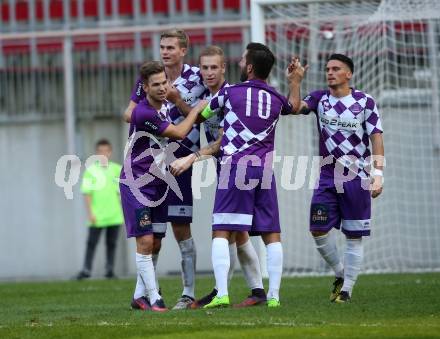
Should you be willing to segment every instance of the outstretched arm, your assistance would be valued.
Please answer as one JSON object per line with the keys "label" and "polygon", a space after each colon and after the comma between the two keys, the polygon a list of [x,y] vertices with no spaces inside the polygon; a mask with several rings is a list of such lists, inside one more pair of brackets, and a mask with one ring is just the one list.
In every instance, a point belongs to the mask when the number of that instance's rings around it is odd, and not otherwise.
{"label": "outstretched arm", "polygon": [[187,117],[181,122],[177,125],[170,124],[163,132],[161,136],[167,137],[172,139],[181,140],[185,138],[192,128],[198,116],[202,112],[206,105],[208,101],[201,100],[196,106],[192,108]]}
{"label": "outstretched arm", "polygon": [[178,176],[188,169],[197,161],[206,159],[218,153],[220,149],[220,146],[223,134],[223,127],[219,131],[219,135],[218,139],[214,142],[204,147],[199,151],[191,154],[187,156],[177,159],[170,164],[170,171],[174,176]]}

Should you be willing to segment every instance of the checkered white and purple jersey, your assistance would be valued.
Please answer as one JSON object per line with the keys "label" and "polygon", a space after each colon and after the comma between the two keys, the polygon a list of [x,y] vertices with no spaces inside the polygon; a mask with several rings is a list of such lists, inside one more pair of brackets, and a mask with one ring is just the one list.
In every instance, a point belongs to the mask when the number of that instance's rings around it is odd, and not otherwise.
{"label": "checkered white and purple jersey", "polygon": [[366,160],[371,154],[369,147],[369,136],[375,133],[383,133],[380,117],[377,106],[373,97],[359,90],[352,89],[350,94],[344,97],[338,98],[331,95],[329,90],[320,90],[312,92],[303,99],[307,105],[309,110],[315,112],[317,119],[317,124],[320,137],[319,140],[319,152],[320,156],[325,157],[331,155],[343,165],[350,168],[354,165],[357,171],[357,175],[362,178],[368,177],[368,172],[364,169],[368,165]]}
{"label": "checkered white and purple jersey", "polygon": [[262,80],[253,79],[248,81],[221,89],[217,95],[213,97],[209,104],[202,113],[205,118],[209,118],[215,115],[223,109],[224,115],[224,132],[221,144],[221,158],[223,163],[231,161],[232,164],[244,164],[242,160],[249,159],[255,159],[250,163],[246,164],[254,167],[264,167],[267,154],[273,151],[274,147],[275,130],[280,114],[284,115],[291,114],[292,108],[287,99]]}
{"label": "checkered white and purple jersey", "polygon": [[[223,111],[219,111],[217,114],[208,119],[203,122],[205,131],[205,133],[208,144],[210,144],[217,140],[219,136],[219,128],[223,128]],[[203,99],[209,101],[215,96],[219,93],[212,94],[207,90]],[[225,87],[231,86],[225,81],[222,85],[219,91]]]}
{"label": "checkered white and purple jersey", "polygon": [[[203,83],[199,68],[184,63],[181,74],[173,83],[173,84],[179,92],[184,102],[193,108],[204,95],[207,89],[205,87]],[[200,146],[200,129],[199,125],[194,125],[192,129],[184,140],[180,141],[181,147],[176,152],[177,157],[185,156],[199,150]],[[145,97],[145,93],[142,87],[142,79],[139,78],[132,92],[131,100],[138,103]],[[184,118],[174,104],[170,103],[170,116],[173,124],[179,124]]]}

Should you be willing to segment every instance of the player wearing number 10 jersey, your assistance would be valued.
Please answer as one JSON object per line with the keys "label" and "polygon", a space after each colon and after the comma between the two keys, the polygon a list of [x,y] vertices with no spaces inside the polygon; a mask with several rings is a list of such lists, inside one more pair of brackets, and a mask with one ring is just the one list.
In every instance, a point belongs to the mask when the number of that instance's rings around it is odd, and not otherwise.
{"label": "player wearing number 10 jersey", "polygon": [[229,306],[228,287],[229,256],[228,242],[233,232],[247,231],[252,235],[261,235],[267,250],[267,266],[269,275],[268,306],[273,307],[279,306],[279,292],[282,270],[283,256],[280,238],[280,227],[275,179],[272,170],[272,154],[274,149],[275,129],[279,116],[292,113],[292,108],[287,99],[266,83],[275,60],[273,53],[264,45],[257,43],[249,43],[239,64],[242,72],[242,83],[221,89],[202,113],[203,118],[208,119],[223,109],[224,115],[224,133],[221,144],[221,163],[213,213],[213,229],[212,260],[218,294],[205,308]]}

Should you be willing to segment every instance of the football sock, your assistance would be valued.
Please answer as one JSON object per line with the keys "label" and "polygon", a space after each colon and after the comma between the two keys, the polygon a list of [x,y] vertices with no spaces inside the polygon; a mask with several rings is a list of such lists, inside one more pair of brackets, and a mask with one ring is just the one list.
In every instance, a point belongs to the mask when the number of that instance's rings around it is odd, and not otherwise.
{"label": "football sock", "polygon": [[237,247],[237,253],[239,261],[249,288],[252,290],[257,288],[262,289],[263,287],[262,276],[258,256],[250,240],[249,240],[244,244]]}
{"label": "football sock", "polygon": [[266,245],[267,257],[267,268],[269,276],[269,287],[267,297],[269,299],[276,298],[274,299],[279,300],[279,293],[282,273],[283,265],[283,253],[282,246],[281,242],[269,243],[271,244]]}
{"label": "football sock", "polygon": [[340,291],[347,291],[351,297],[352,290],[357,278],[360,271],[363,258],[363,250],[362,237],[357,239],[346,239],[346,247],[344,255],[344,284]]}
{"label": "football sock", "polygon": [[196,251],[195,244],[193,238],[189,238],[189,239],[178,242],[182,258],[181,262],[182,270],[182,279],[184,288],[183,289],[182,295],[185,295],[194,298],[195,288],[195,282],[196,260]]}
{"label": "football sock", "polygon": [[152,255],[145,255],[136,253],[136,265],[138,274],[142,280],[144,284],[146,290],[151,304],[155,303],[157,299],[161,299],[156,286],[155,278],[155,274],[153,262]]}
{"label": "football sock", "polygon": [[228,294],[228,274],[230,266],[230,262],[228,244],[228,240],[223,238],[214,238],[212,242],[212,261],[216,283],[217,289],[218,291],[217,296],[222,297]]}
{"label": "football sock", "polygon": [[152,254],[152,259],[155,271],[156,285],[157,289],[159,290],[160,287],[159,284],[157,273],[157,266],[158,258],[159,254]]}
{"label": "football sock", "polygon": [[344,276],[344,268],[339,258],[337,250],[336,243],[334,237],[330,237],[328,233],[321,236],[314,237],[317,249],[323,258],[335,272],[335,276],[339,278]]}
{"label": "football sock", "polygon": [[233,276],[237,260],[237,248],[236,243],[231,243],[233,244],[229,244],[229,252],[230,262],[230,266],[228,274],[228,283],[230,282]]}
{"label": "football sock", "polygon": [[134,299],[135,299],[142,298],[140,297],[146,296],[146,291],[145,286],[138,272],[137,276],[136,287],[135,286]]}

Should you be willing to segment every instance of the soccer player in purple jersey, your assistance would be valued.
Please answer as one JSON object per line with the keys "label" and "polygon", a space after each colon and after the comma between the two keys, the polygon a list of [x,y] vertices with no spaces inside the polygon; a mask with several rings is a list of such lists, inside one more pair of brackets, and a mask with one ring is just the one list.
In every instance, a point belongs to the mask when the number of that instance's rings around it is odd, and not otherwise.
{"label": "soccer player in purple jersey", "polygon": [[[258,256],[250,240],[247,232],[237,232],[237,234],[233,234],[229,240],[230,267],[227,281],[231,280],[233,273],[237,256],[244,273],[247,283],[251,291],[251,295],[241,303],[233,306],[238,307],[247,307],[261,304],[266,302],[266,296],[263,285]],[[199,56],[200,70],[206,86],[209,90],[205,95],[204,99],[209,100],[218,93],[220,89],[229,86],[224,77],[226,67],[224,53],[220,47],[216,46],[209,46],[202,50]],[[216,161],[219,155],[220,145],[223,133],[222,112],[219,113],[204,121],[204,128],[208,145],[204,147],[198,152],[176,160],[171,165],[171,172],[176,175],[179,175],[189,168],[193,163],[206,157],[214,156]],[[216,286],[209,294],[195,301],[190,307],[194,309],[203,307],[211,302],[218,293]]]}
{"label": "soccer player in purple jersey", "polygon": [[165,236],[167,216],[167,206],[165,198],[170,189],[169,182],[163,172],[164,155],[161,149],[167,146],[167,138],[182,139],[189,133],[201,109],[195,108],[186,119],[176,126],[171,123],[169,115],[169,107],[166,97],[169,86],[163,65],[158,62],[154,61],[145,63],[141,66],[140,73],[146,97],[135,107],[131,115],[129,147],[121,174],[120,192],[127,234],[127,238],[136,237],[136,253],[137,283],[133,299],[131,304],[134,309],[149,310],[163,312],[167,309],[158,291],[152,255],[153,248],[160,249],[161,239]]}
{"label": "soccer player in purple jersey", "polygon": [[[206,91],[198,68],[184,63],[184,59],[189,46],[189,39],[186,33],[181,30],[174,29],[161,34],[160,43],[160,55],[165,68],[165,72],[171,88],[168,92],[168,99],[172,102],[170,114],[173,123],[178,124],[197,103],[203,96]],[[188,171],[176,178],[183,195],[183,199],[178,198],[174,191],[168,193],[168,219],[171,223],[174,235],[181,253],[182,276],[183,288],[182,295],[173,309],[186,309],[194,300],[196,261],[196,250],[190,227],[192,220],[192,212],[193,202],[191,181],[192,167]],[[175,153],[176,157],[183,157],[199,150],[199,141],[200,131],[199,126],[195,125],[186,138],[179,142],[179,148]],[[130,113],[139,101],[145,97],[140,78],[134,87],[129,105],[124,115],[125,120],[130,121]],[[157,250],[155,250],[154,259],[155,265],[157,262]]]}
{"label": "soccer player in purple jersey", "polygon": [[221,89],[201,114],[206,120],[223,110],[224,114],[224,132],[221,143],[221,161],[213,214],[212,262],[218,291],[217,296],[203,308],[225,307],[229,305],[228,286],[228,274],[230,263],[228,245],[228,241],[233,233],[246,231],[262,237],[267,249],[267,264],[269,276],[269,284],[267,306],[272,307],[280,307],[279,294],[283,262],[283,255],[280,234],[280,225],[275,180],[272,167],[273,163],[272,159],[274,147],[275,128],[280,115],[292,114],[292,108],[287,99],[266,83],[275,60],[273,53],[264,45],[259,43],[249,43],[239,64],[242,72],[241,77],[242,83]]}
{"label": "soccer player in purple jersey", "polygon": [[[297,58],[294,58],[288,68],[287,75],[292,88],[290,98],[296,114],[307,114],[312,111],[316,113],[319,136],[319,146],[320,154],[324,159],[322,163],[318,187],[314,190],[310,212],[310,230],[314,238],[319,253],[334,271],[336,276],[330,298],[331,302],[344,303],[351,299],[352,290],[360,271],[363,258],[362,236],[370,236],[371,206],[371,197],[375,198],[382,193],[384,151],[381,122],[375,101],[370,95],[349,86],[354,70],[353,60],[343,54],[332,54],[327,62],[326,69],[328,89],[313,91],[301,101],[300,96],[300,85],[306,70]],[[344,264],[340,262],[334,238],[329,236],[329,231],[333,228],[341,228],[346,237],[346,248],[344,254]],[[374,170],[370,171],[371,163],[369,145],[370,140],[372,145],[372,163]]]}

